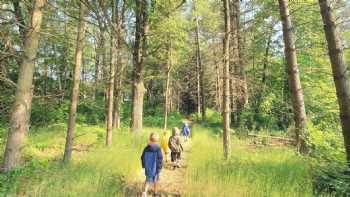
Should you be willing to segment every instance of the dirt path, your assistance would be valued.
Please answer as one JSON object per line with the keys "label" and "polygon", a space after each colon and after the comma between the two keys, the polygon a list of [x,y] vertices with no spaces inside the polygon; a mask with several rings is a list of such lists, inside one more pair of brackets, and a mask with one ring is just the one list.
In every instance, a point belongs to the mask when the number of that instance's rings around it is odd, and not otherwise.
{"label": "dirt path", "polygon": [[[158,186],[158,190],[159,196],[164,197],[179,197],[183,195],[185,190],[185,182],[187,163],[188,155],[191,146],[189,142],[184,145],[185,150],[182,154],[182,158],[180,164],[181,167],[174,169],[173,165],[170,162],[166,163],[161,172]],[[136,196],[137,197],[141,196],[143,183],[145,179],[143,170],[141,170],[136,177],[128,182],[126,189],[125,196],[132,197]],[[152,196],[150,192],[148,196]]]}

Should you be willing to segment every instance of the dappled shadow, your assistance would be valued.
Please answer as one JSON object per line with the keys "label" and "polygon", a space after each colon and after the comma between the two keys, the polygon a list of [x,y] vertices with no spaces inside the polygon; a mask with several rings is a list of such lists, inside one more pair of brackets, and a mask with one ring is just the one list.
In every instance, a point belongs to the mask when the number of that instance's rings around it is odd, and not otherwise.
{"label": "dappled shadow", "polygon": [[[125,197],[141,197],[142,195],[142,183],[138,184],[130,185],[129,186],[125,188],[125,194],[124,192]],[[181,195],[180,193],[172,192],[167,191],[163,189],[159,189],[157,195],[155,195],[154,196],[153,191],[149,191],[148,194],[148,196],[168,197],[180,197]]]}
{"label": "dappled shadow", "polygon": [[[158,194],[155,196],[168,197],[177,197],[182,196],[185,192],[185,180],[187,164],[187,156],[189,151],[190,143],[186,143],[185,150],[182,155],[182,158],[180,162],[180,167],[176,167],[169,162],[165,163],[162,170],[160,174],[160,179],[158,185]],[[142,196],[142,191],[144,179],[144,172],[141,170],[133,179],[128,182],[124,190],[124,195],[128,197],[137,197]],[[151,191],[148,196],[154,196]]]}

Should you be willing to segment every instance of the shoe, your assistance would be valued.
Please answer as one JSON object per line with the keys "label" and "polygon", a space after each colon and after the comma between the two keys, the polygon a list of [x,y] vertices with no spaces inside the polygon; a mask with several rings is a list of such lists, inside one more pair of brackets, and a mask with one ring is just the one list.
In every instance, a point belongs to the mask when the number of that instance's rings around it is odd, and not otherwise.
{"label": "shoe", "polygon": [[146,192],[142,192],[142,197],[147,197],[147,193]]}

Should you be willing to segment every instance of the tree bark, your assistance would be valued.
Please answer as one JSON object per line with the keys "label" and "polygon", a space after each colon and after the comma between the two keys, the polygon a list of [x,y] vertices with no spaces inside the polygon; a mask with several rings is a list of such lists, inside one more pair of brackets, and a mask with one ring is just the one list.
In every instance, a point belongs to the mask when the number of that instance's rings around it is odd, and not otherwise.
{"label": "tree bark", "polygon": [[266,46],[265,51],[264,60],[263,67],[262,82],[264,86],[264,90],[265,88],[266,83],[267,71],[267,66],[269,62],[269,55],[270,47],[272,39],[272,32],[271,32],[268,37]]}
{"label": "tree bark", "polygon": [[231,38],[229,47],[230,53],[230,76],[231,74],[230,81],[230,90],[231,94],[230,98],[231,104],[231,109],[236,112],[237,110],[237,102],[239,95],[239,58],[238,37],[237,32],[238,34],[237,27],[237,13],[235,8],[236,4],[236,0],[231,0],[229,1],[230,19],[230,30]]}
{"label": "tree bark", "polygon": [[73,84],[71,96],[71,102],[68,123],[67,128],[68,126],[67,132],[65,148],[63,160],[64,163],[68,163],[71,159],[75,129],[76,118],[77,114],[77,107],[79,96],[79,87],[81,71],[83,51],[85,35],[85,25],[84,18],[86,10],[86,8],[83,2],[81,0],[80,4],[79,19],[78,29],[78,33],[76,43],[75,61],[75,65],[73,77]]}
{"label": "tree bark", "polygon": [[[64,65],[63,70],[63,85],[62,90],[61,102],[64,100],[66,93],[68,77],[67,76],[68,66],[69,46],[68,39],[69,41],[68,34],[68,27],[67,29],[68,23],[66,19],[64,22],[64,31],[65,35],[64,36],[65,40],[64,45],[64,54],[63,61]],[[64,0],[64,10],[66,13],[67,9],[67,0]]]}
{"label": "tree bark", "polygon": [[4,156],[4,170],[9,171],[19,163],[21,154],[21,150],[23,145],[23,141],[27,132],[28,132],[31,109],[32,99],[33,72],[34,72],[35,63],[39,41],[39,32],[41,27],[43,11],[42,10],[45,4],[45,0],[34,0],[33,4],[30,21],[30,27],[26,30],[25,34],[24,45],[24,55],[20,67],[14,104],[13,104],[10,121],[10,126],[8,134]]}
{"label": "tree bark", "polygon": [[216,86],[215,84],[216,90],[216,108],[219,112],[221,108],[221,105],[222,95],[221,92],[222,92],[221,89],[220,71],[220,66],[218,62],[217,63],[216,55],[217,57],[215,50],[214,51],[214,61],[216,73]]}
{"label": "tree bark", "polygon": [[48,85],[49,73],[48,75],[49,71],[49,65],[46,61],[46,64],[44,70],[44,85],[43,90],[44,88],[43,92],[44,96],[47,96],[48,94]]}
{"label": "tree bark", "polygon": [[116,2],[112,0],[112,20],[113,30],[111,33],[111,57],[109,82],[108,95],[107,119],[107,127],[106,144],[107,146],[111,146],[112,142],[113,122],[114,99],[115,79],[115,72],[117,65],[118,67],[119,49],[119,40],[118,42],[119,37],[118,35],[120,31],[118,21],[118,5],[119,1],[117,0]]}
{"label": "tree bark", "polygon": [[169,93],[168,97],[169,99],[168,104],[169,102],[168,111],[169,113],[173,112],[174,106],[173,95],[173,91],[172,87],[170,87],[171,85],[169,80]]}
{"label": "tree bark", "polygon": [[245,66],[244,55],[244,50],[243,52],[245,41],[244,43],[243,35],[241,32],[242,28],[241,26],[240,15],[241,17],[240,4],[241,0],[235,0],[235,6],[234,6],[236,14],[236,26],[238,46],[238,54],[239,74],[238,72],[239,80],[239,87],[240,97],[238,100],[240,106],[243,110],[244,106],[248,103],[248,92],[246,78]]}
{"label": "tree bark", "polygon": [[197,72],[198,88],[197,92],[198,100],[198,107],[201,109],[197,112],[201,114],[201,121],[204,122],[205,120],[205,111],[206,113],[205,106],[205,101],[204,82],[204,69],[202,63],[201,52],[200,48],[199,31],[199,19],[196,13],[195,22],[195,31],[196,37],[195,35],[196,43],[196,64]]}
{"label": "tree bark", "polygon": [[333,77],[335,83],[338,102],[340,112],[340,116],[343,136],[344,138],[344,144],[346,152],[347,160],[350,167],[350,87],[348,74],[347,67],[345,64],[342,46],[341,47],[341,43],[335,21],[336,19],[331,8],[329,0],[319,0],[320,11],[324,25],[324,29],[326,38],[328,45],[328,51],[332,67]]}
{"label": "tree bark", "polygon": [[297,58],[295,46],[295,40],[294,36],[292,23],[290,17],[287,0],[279,0],[279,4],[280,14],[281,19],[283,28],[283,35],[285,47],[285,56],[287,63],[288,73],[288,77],[289,83],[291,87],[292,99],[293,108],[295,125],[295,130],[297,146],[299,152],[304,152],[306,148],[305,145],[304,133],[306,129],[306,123],[307,119],[305,109],[304,100],[301,83],[300,81],[299,70],[297,62]]}
{"label": "tree bark", "polygon": [[245,68],[245,64],[243,54],[243,47],[244,43],[242,37],[241,31],[240,14],[240,0],[232,0],[230,4],[231,22],[231,32],[232,36],[231,41],[231,55],[232,53],[231,62],[231,73],[232,77],[231,82],[231,90],[232,94],[231,99],[232,108],[235,112],[233,120],[235,127],[241,127],[241,114],[245,106],[248,101],[248,95],[246,79]]}
{"label": "tree bark", "polygon": [[100,35],[96,36],[95,59],[95,71],[94,92],[94,100],[98,97],[99,93],[99,89],[100,73],[101,67],[100,69],[101,59],[101,41],[100,37],[101,33],[97,33]]}
{"label": "tree bark", "polygon": [[225,35],[223,49],[224,47],[224,56],[223,77],[223,105],[222,109],[223,123],[223,140],[224,158],[227,160],[230,156],[231,151],[230,138],[230,94],[230,76],[229,78],[230,70],[229,44],[230,42],[230,11],[229,0],[223,0],[224,11],[225,27]]}
{"label": "tree bark", "polygon": [[148,4],[147,0],[136,0],[136,8],[135,12],[136,16],[136,24],[135,39],[133,56],[134,56],[133,84],[132,108],[131,127],[133,132],[139,132],[142,130],[143,114],[143,100],[146,89],[145,89],[143,81],[144,70],[144,66],[147,53],[146,49],[148,28]]}
{"label": "tree bark", "polygon": [[119,129],[121,125],[120,121],[121,115],[120,116],[121,111],[122,93],[123,80],[122,80],[124,69],[121,59],[121,54],[119,54],[118,63],[116,70],[115,79],[115,95],[114,108],[113,123],[113,127]]}
{"label": "tree bark", "polygon": [[169,107],[169,97],[170,91],[169,93],[170,87],[170,77],[172,65],[172,52],[171,39],[168,44],[168,48],[167,52],[168,56],[167,58],[166,73],[166,80],[165,95],[164,113],[164,121],[163,130],[167,130],[168,111]]}
{"label": "tree bark", "polygon": [[198,57],[197,52],[198,52],[196,49],[196,83],[197,87],[196,91],[197,101],[197,109],[198,117],[201,113],[201,101],[200,84],[200,68],[198,62],[197,64],[198,60]]}
{"label": "tree bark", "polygon": [[[116,18],[117,20],[116,22],[118,26],[115,33],[117,34],[118,46],[117,44],[118,50],[118,60],[116,65],[115,82],[115,94],[114,107],[113,124],[113,128],[120,128],[120,117],[122,97],[122,93],[123,79],[122,79],[124,71],[124,67],[122,63],[122,57],[121,52],[123,40],[122,34],[124,30],[123,28],[124,18],[124,14],[126,10],[127,6],[127,2],[123,1],[123,6],[120,13],[119,14],[119,10]],[[115,8],[118,9],[118,7]]]}

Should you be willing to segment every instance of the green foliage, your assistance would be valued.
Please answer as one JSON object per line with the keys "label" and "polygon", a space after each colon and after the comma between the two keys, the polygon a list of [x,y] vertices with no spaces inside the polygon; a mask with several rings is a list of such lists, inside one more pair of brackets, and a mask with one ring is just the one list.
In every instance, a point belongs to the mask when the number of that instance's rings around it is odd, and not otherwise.
{"label": "green foliage", "polygon": [[221,127],[222,123],[222,117],[221,112],[216,111],[216,110],[207,109],[206,112],[206,123],[209,127],[213,128],[217,127]]}
{"label": "green foliage", "polygon": [[321,129],[321,126],[314,126],[310,123],[308,126],[308,145],[310,150],[310,154],[312,163],[312,168],[311,172],[313,175],[313,179],[315,191],[317,193],[327,192],[336,196],[347,196],[350,192],[350,170],[347,164],[345,156],[344,145],[342,137],[340,132],[334,132]]}
{"label": "green foliage", "polygon": [[0,127],[0,145],[5,143],[5,139],[6,133],[7,133],[5,128],[4,127]]}
{"label": "green foliage", "polygon": [[33,126],[41,126],[59,122],[63,122],[67,119],[67,115],[69,112],[69,103],[70,102],[66,101],[62,103],[57,103],[59,102],[55,100],[51,102],[42,101],[44,102],[38,101],[34,101],[32,105],[32,109],[31,120]]}
{"label": "green foliage", "polygon": [[26,164],[6,174],[0,174],[0,196],[16,196],[21,195],[28,196],[46,196],[50,197],[59,196],[123,196],[125,181],[135,176],[141,169],[139,158],[143,147],[146,145],[149,132],[159,130],[150,128],[144,130],[144,133],[140,135],[130,135],[129,129],[122,129],[114,133],[113,147],[108,148],[104,146],[104,140],[100,139],[101,134],[105,139],[105,128],[97,126],[91,126],[77,125],[77,130],[73,155],[75,155],[71,163],[67,165],[61,165],[61,159],[64,146],[65,132],[66,128],[61,123],[44,128],[38,129],[31,131],[27,144],[24,149]]}
{"label": "green foliage", "polygon": [[257,148],[251,147],[244,142],[234,138],[232,144],[232,157],[227,161],[222,161],[222,148],[221,139],[212,137],[209,130],[202,127],[195,127],[194,131],[196,135],[194,139],[188,167],[187,182],[188,186],[186,189],[188,196],[280,196],[312,196],[312,187],[311,178],[308,173],[310,169],[305,159],[296,155],[294,150],[286,148]]}
{"label": "green foliage", "polygon": [[322,161],[330,162],[335,161],[340,161],[345,162],[345,153],[343,140],[342,136],[340,132],[336,132],[324,130],[319,126],[314,126],[310,123],[308,126],[308,145],[310,149],[310,156],[314,158],[316,158]]}
{"label": "green foliage", "polygon": [[[145,113],[144,121],[144,125],[148,127],[157,127],[162,128],[164,123],[164,109],[162,108],[155,108],[151,109],[150,107]],[[168,115],[168,124],[167,122],[168,128],[175,127],[175,126],[180,127],[182,124],[182,115],[178,112],[170,112]]]}
{"label": "green foliage", "polygon": [[[33,126],[42,126],[54,123],[66,122],[68,118],[70,102],[69,100],[60,101],[54,100],[52,101],[37,101],[33,102],[31,120]],[[97,100],[95,101],[86,99],[79,102],[77,110],[78,115],[77,116],[77,123],[93,124],[97,124],[103,122],[105,114],[104,104],[102,100]]]}
{"label": "green foliage", "polygon": [[89,100],[87,100],[78,104],[78,116],[79,114],[77,121],[80,123],[92,124],[96,124],[100,123],[104,120],[105,114],[104,102],[100,100],[95,101]]}
{"label": "green foliage", "polygon": [[[345,163],[343,163],[335,161],[321,165],[317,163],[314,164],[313,169],[313,177],[314,187],[316,195],[318,195],[321,193],[327,193],[336,196],[348,196],[350,193],[350,168],[346,165],[343,164]],[[314,161],[317,162],[319,161]]]}

